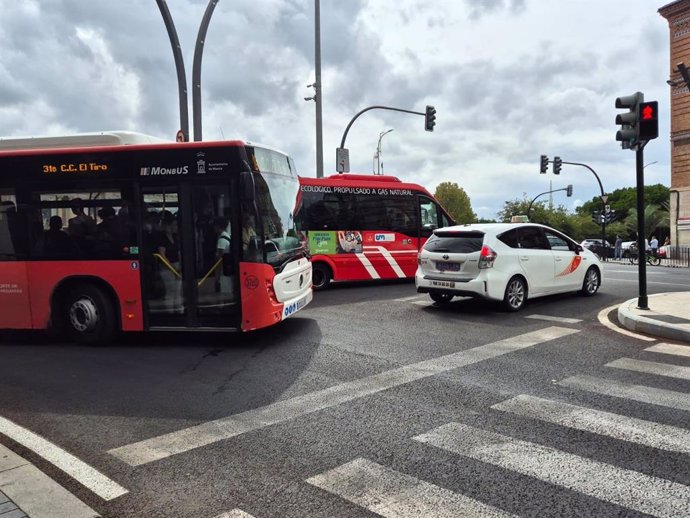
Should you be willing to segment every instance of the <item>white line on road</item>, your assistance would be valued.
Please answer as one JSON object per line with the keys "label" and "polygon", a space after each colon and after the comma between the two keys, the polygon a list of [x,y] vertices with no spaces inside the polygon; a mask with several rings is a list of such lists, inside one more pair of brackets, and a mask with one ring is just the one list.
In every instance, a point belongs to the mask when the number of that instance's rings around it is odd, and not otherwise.
{"label": "white line on road", "polygon": [[[690,286],[690,284],[683,283],[677,282],[673,283],[667,282],[661,282],[657,281],[647,280],[647,285],[664,285],[677,287],[680,286]],[[639,283],[638,279],[628,279],[614,278],[615,281],[618,282]]]}
{"label": "white line on road", "polygon": [[685,429],[603,411],[597,410],[527,395],[518,396],[490,407],[498,410],[571,428],[668,451],[690,454],[690,431]]}
{"label": "white line on road", "polygon": [[686,346],[674,344],[664,343],[660,343],[645,349],[645,351],[672,355],[684,357],[690,357],[690,346]]}
{"label": "white line on road", "polygon": [[254,518],[254,516],[247,513],[239,509],[233,509],[233,511],[225,512],[215,517],[216,518]]}
{"label": "white line on road", "polygon": [[597,318],[600,323],[609,329],[618,333],[637,339],[647,341],[656,341],[656,338],[638,334],[623,328],[617,326],[608,319],[608,314],[613,311],[619,308],[621,304],[616,304],[603,309],[598,314]]}
{"label": "white line on road", "polygon": [[540,320],[546,321],[550,321],[568,324],[575,324],[583,321],[580,319],[571,318],[554,316],[546,315],[533,314],[531,315],[527,315],[525,318]]}
{"label": "white line on road", "polygon": [[550,327],[448,355],[408,365],[345,383],[241,413],[113,449],[108,452],[134,467],[141,465],[286,421],[405,384],[530,347],[576,333],[578,330],[559,327]]}
{"label": "white line on road", "polygon": [[687,394],[670,390],[638,385],[607,379],[584,375],[571,377],[557,383],[558,385],[614,397],[632,400],[649,404],[667,407],[690,412],[690,398]]}
{"label": "white line on road", "polygon": [[104,500],[110,501],[129,492],[124,488],[78,458],[40,436],[21,426],[5,418],[0,417],[0,433],[32,451],[64,472]]}
{"label": "white line on road", "polygon": [[481,518],[514,516],[499,509],[433,484],[382,466],[363,458],[358,458],[348,463],[311,478],[306,482],[343,498],[370,511],[386,518],[443,518],[448,517]]}
{"label": "white line on road", "polygon": [[407,302],[417,300],[422,298],[424,296],[419,294],[417,295],[400,298],[394,299],[394,301],[399,302]]}
{"label": "white line on road", "polygon": [[662,376],[686,380],[690,380],[690,367],[681,366],[655,362],[640,360],[629,358],[622,358],[604,365],[610,367],[657,375]]}
{"label": "white line on road", "polygon": [[647,475],[541,445],[528,442],[458,423],[449,423],[413,439],[452,453],[465,456],[525,475],[633,510],[659,517],[676,518],[687,515],[690,498],[690,487],[667,480]]}

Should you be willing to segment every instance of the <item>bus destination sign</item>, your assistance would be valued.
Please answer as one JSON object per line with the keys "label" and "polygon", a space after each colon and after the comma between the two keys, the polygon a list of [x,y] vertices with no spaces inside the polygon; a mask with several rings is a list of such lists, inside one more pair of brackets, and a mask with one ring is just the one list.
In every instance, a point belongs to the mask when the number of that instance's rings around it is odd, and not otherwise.
{"label": "bus destination sign", "polygon": [[43,174],[57,174],[61,173],[76,174],[83,174],[105,172],[109,171],[109,166],[102,162],[70,162],[68,163],[57,163],[42,164],[42,170]]}

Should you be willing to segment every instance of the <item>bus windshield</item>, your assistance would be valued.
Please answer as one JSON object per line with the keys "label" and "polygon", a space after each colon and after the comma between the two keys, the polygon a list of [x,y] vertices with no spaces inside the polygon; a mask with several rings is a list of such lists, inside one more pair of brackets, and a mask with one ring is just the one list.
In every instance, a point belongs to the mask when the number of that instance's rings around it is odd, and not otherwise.
{"label": "bus windshield", "polygon": [[274,151],[254,147],[253,166],[260,171],[255,178],[257,202],[263,236],[264,260],[278,271],[286,264],[294,259],[308,256],[308,244],[306,236],[296,225],[294,215],[299,200],[300,186],[292,161],[286,156]]}

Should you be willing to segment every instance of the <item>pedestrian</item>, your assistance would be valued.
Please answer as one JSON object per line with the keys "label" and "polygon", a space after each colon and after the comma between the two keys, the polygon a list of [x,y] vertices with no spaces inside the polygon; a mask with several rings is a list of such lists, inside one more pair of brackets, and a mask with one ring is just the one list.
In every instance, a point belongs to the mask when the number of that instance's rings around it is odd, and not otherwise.
{"label": "pedestrian", "polygon": [[670,246],[671,242],[670,241],[670,236],[667,236],[664,241],[663,246]]}
{"label": "pedestrian", "polygon": [[658,246],[659,246],[657,238],[653,235],[652,237],[649,244],[651,251],[652,255],[656,256],[658,251]]}
{"label": "pedestrian", "polygon": [[621,259],[622,257],[622,239],[619,234],[618,236],[617,234],[614,247],[614,258],[617,259]]}

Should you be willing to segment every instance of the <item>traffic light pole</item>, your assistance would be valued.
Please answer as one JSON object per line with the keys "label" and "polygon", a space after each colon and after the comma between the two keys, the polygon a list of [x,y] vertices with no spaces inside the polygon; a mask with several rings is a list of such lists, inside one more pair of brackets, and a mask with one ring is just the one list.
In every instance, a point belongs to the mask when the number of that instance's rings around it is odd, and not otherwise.
{"label": "traffic light pole", "polygon": [[647,282],[646,281],[646,252],[645,233],[644,210],[644,191],[643,152],[644,144],[638,144],[636,151],[636,169],[637,191],[637,210],[638,228],[637,232],[638,256],[638,269],[639,284],[638,309],[648,310]]}
{"label": "traffic light pole", "polygon": [[552,190],[541,193],[534,198],[532,200],[529,205],[527,212],[527,216],[529,220],[529,218],[530,212],[534,202],[541,196],[547,194],[562,191],[566,191],[569,189],[567,188],[562,188],[560,189]]}
{"label": "traffic light pole", "polygon": [[371,106],[362,110],[355,115],[351,120],[347,126],[342,137],[340,148],[345,148],[345,143],[347,135],[351,127],[357,118],[364,113],[370,110],[377,109],[381,109],[394,111],[408,113],[425,116],[425,112],[419,112],[397,108],[384,106]]}
{"label": "traffic light pole", "polygon": [[[597,173],[589,166],[587,164],[562,161],[562,164],[575,165],[587,168],[593,173],[599,185],[601,194],[600,198],[602,203],[602,214],[605,214],[605,208],[606,204],[605,199],[605,195],[602,183]],[[605,220],[602,223],[602,247],[604,251],[603,258],[604,262],[606,259],[606,253],[605,242],[606,244],[605,231],[606,225]]]}

